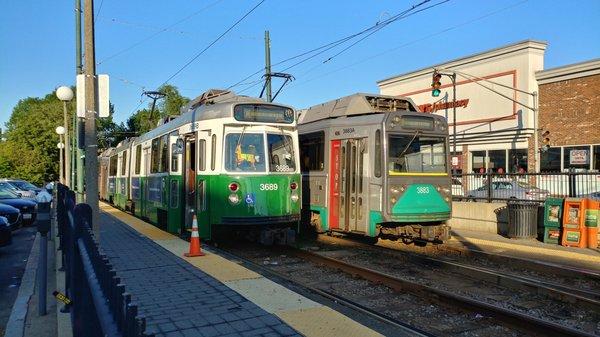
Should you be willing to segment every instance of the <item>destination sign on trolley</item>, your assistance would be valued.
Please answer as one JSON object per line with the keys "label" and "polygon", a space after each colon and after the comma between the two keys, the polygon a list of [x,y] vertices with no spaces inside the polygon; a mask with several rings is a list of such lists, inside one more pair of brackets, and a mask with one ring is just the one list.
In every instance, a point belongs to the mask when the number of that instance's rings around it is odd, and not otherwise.
{"label": "destination sign on trolley", "polygon": [[290,124],[294,122],[294,113],[292,109],[285,107],[269,105],[255,104],[241,104],[234,107],[234,118],[239,121],[251,122],[274,123],[283,123]]}
{"label": "destination sign on trolley", "polygon": [[401,126],[404,128],[409,129],[434,130],[434,122],[433,118],[429,117],[413,116],[402,116],[401,121]]}

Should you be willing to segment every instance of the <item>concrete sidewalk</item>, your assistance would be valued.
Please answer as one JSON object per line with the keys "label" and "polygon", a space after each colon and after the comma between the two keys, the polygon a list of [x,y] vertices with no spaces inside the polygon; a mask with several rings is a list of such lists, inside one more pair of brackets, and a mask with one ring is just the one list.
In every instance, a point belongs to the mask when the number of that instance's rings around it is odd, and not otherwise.
{"label": "concrete sidewalk", "polygon": [[451,229],[452,239],[448,242],[449,244],[474,250],[506,255],[566,265],[578,268],[583,268],[595,271],[600,271],[600,251],[597,249],[566,247],[560,245],[544,243],[534,239],[510,239],[498,234],[461,229]]}

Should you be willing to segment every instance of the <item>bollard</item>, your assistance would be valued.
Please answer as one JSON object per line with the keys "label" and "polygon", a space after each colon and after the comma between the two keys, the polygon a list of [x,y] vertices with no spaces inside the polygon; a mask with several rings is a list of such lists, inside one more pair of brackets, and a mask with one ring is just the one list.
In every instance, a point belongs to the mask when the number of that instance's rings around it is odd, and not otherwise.
{"label": "bollard", "polygon": [[39,316],[44,316],[47,312],[46,302],[47,292],[47,251],[48,233],[50,229],[50,202],[38,202],[37,230],[40,234],[40,255],[38,263],[38,283],[37,287],[39,296],[38,301],[38,310]]}

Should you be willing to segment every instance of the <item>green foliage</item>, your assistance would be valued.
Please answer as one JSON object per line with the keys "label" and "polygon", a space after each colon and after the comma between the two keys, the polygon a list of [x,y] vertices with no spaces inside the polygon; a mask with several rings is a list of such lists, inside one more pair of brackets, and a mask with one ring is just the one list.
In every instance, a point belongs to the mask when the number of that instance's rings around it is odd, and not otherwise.
{"label": "green foliage", "polygon": [[140,135],[156,128],[158,121],[162,118],[169,116],[176,116],[180,115],[180,109],[188,103],[190,99],[181,95],[176,87],[171,85],[163,85],[157,90],[166,94],[166,96],[162,99],[157,100],[154,112],[151,115],[152,107],[152,102],[150,101],[147,108],[141,109],[128,118],[125,124],[127,131]]}
{"label": "green foliage", "polygon": [[[56,96],[54,91],[42,98],[28,98],[20,100],[14,108],[11,116],[6,125],[5,140],[0,143],[0,173],[2,177],[12,177],[25,179],[35,184],[40,184],[44,182],[57,179],[59,152],[57,145],[59,137],[55,132],[56,127],[63,124],[63,103]],[[70,101],[67,105],[69,112],[75,111],[75,103]],[[71,116],[70,112],[67,119],[70,121]]]}

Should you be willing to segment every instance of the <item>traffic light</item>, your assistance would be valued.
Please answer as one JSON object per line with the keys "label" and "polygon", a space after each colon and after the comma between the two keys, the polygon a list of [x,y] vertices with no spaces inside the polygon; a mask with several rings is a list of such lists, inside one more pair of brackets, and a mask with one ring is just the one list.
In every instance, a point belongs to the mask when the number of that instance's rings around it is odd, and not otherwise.
{"label": "traffic light", "polygon": [[541,136],[541,149],[540,147],[541,152],[547,152],[550,147],[550,139],[549,137],[550,133],[549,131],[545,131]]}
{"label": "traffic light", "polygon": [[440,95],[441,91],[440,89],[441,85],[441,79],[442,75],[436,71],[434,71],[432,81],[432,85],[431,83],[432,89],[432,95],[433,97],[437,97]]}

